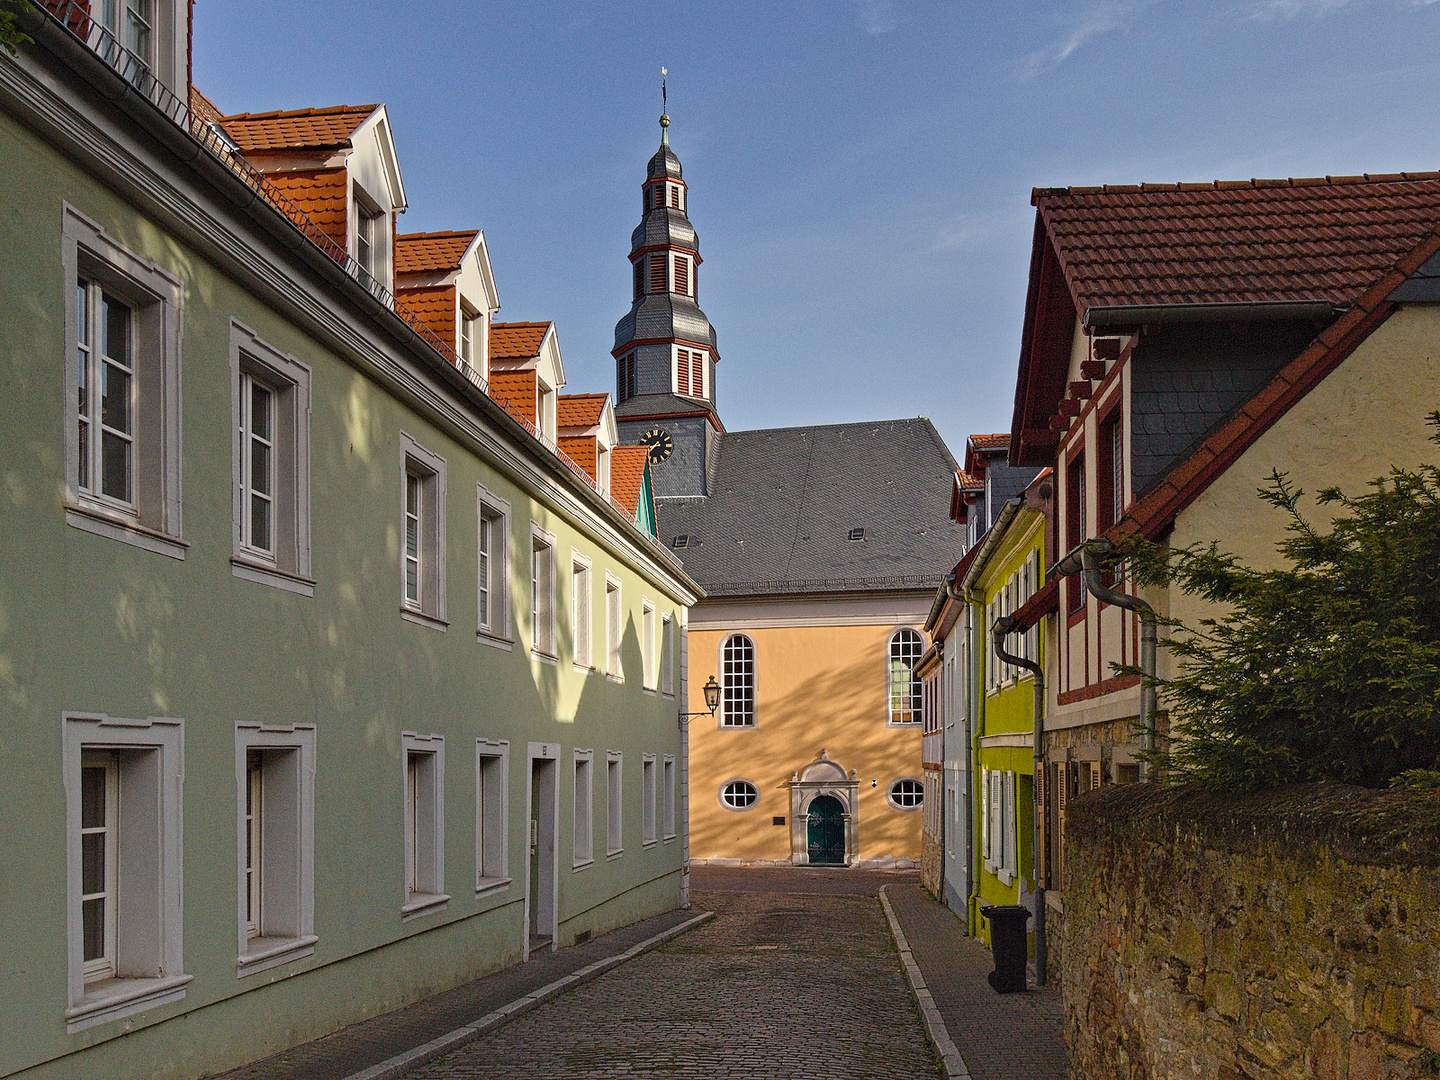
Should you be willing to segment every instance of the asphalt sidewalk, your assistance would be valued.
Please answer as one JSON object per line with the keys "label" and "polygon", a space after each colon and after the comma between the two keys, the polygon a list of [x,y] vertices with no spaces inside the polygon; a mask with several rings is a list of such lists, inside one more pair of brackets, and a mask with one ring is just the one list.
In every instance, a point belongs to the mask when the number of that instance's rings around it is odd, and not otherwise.
{"label": "asphalt sidewalk", "polygon": [[1058,984],[1039,989],[1032,984],[1026,993],[998,994],[988,985],[987,976],[994,966],[990,953],[976,939],[966,936],[963,920],[933,899],[914,880],[887,884],[880,891],[910,981],[930,1033],[951,1080],[1066,1080],[1067,1051],[1063,1038],[1063,1012]]}
{"label": "asphalt sidewalk", "polygon": [[548,999],[598,975],[644,951],[655,948],[711,916],[708,912],[678,909],[621,928],[572,947],[533,955],[531,959],[397,1010],[340,1029],[328,1035],[226,1073],[213,1076],[209,1080],[391,1080],[487,1032]]}

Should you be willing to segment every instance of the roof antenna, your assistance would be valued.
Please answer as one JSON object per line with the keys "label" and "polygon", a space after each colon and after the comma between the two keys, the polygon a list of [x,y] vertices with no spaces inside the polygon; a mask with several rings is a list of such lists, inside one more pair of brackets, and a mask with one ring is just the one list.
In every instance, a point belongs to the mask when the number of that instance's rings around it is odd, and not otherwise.
{"label": "roof antenna", "polygon": [[662,128],[662,146],[668,146],[668,128],[670,121],[668,114],[668,95],[666,85],[667,68],[662,67],[662,115],[659,122]]}

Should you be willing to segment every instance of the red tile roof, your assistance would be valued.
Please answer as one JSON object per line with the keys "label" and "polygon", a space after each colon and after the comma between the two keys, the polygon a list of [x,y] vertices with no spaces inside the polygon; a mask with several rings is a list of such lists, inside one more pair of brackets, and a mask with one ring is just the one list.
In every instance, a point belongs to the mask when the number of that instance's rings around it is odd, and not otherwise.
{"label": "red tile roof", "polygon": [[192,84],[189,95],[189,106],[192,116],[205,123],[220,123],[223,119],[223,114],[215,104]]}
{"label": "red tile roof", "polygon": [[416,315],[443,341],[452,347],[456,348],[456,288],[453,284],[445,286],[396,287],[396,298]]}
{"label": "red tile roof", "polygon": [[461,258],[480,230],[461,230],[395,235],[395,273],[403,273],[455,270],[459,268]]}
{"label": "red tile roof", "polygon": [[1031,197],[1055,250],[1078,312],[1096,306],[1327,300],[1340,306],[1352,304],[1368,286],[1433,229],[1440,218],[1440,172],[1180,184],[1036,189]]}
{"label": "red tile roof", "polygon": [[646,446],[615,446],[611,452],[611,495],[633,515],[638,513],[640,496],[649,450]]}
{"label": "red tile roof", "polygon": [[558,446],[575,464],[579,466],[594,480],[598,480],[596,463],[597,451],[597,439],[593,436],[562,436],[557,439]]}
{"label": "red tile roof", "polygon": [[1008,450],[1011,435],[1007,432],[989,434],[971,434],[967,440],[970,446],[978,450]]}
{"label": "red tile roof", "polygon": [[607,393],[592,393],[588,394],[564,395],[557,396],[557,426],[562,429],[569,428],[589,428],[599,423],[608,397]]}
{"label": "red tile roof", "polygon": [[984,491],[984,481],[963,470],[956,470],[956,482],[959,489],[963,491]]}
{"label": "red tile roof", "polygon": [[286,196],[344,250],[347,244],[346,219],[348,195],[345,168],[292,171],[267,173],[263,181]]}
{"label": "red tile roof", "polygon": [[243,152],[301,149],[332,149],[350,146],[350,135],[381,106],[377,103],[355,107],[342,105],[333,107],[237,114],[225,117],[223,123],[224,130]]}
{"label": "red tile roof", "polygon": [[488,380],[492,397],[509,403],[513,410],[528,420],[532,425],[536,423],[536,373],[532,371],[492,371]]}
{"label": "red tile roof", "polygon": [[492,323],[490,328],[489,351],[492,360],[517,360],[534,358],[539,355],[540,347],[551,322],[517,322],[513,323]]}

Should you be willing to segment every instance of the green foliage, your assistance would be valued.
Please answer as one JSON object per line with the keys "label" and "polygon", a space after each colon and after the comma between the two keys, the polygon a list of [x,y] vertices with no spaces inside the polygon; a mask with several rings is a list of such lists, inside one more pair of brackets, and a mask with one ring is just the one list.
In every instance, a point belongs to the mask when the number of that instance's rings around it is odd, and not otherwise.
{"label": "green foliage", "polygon": [[[1177,550],[1136,542],[1125,550],[1143,581],[1168,582],[1217,604],[1224,613],[1190,629],[1173,623],[1166,646],[1179,660],[1180,677],[1158,683],[1178,738],[1170,751],[1156,754],[1156,764],[1175,776],[1214,788],[1254,789],[1280,783],[1329,780],[1380,787],[1405,773],[1404,786],[1426,783],[1415,771],[1440,769],[1440,468],[1429,464],[1412,471],[1395,468],[1354,497],[1332,487],[1319,492],[1315,500],[1338,511],[1328,531],[1317,530],[1300,512],[1302,492],[1277,471],[1259,497],[1288,518],[1280,568],[1260,571],[1215,547]],[[1440,443],[1439,411],[1428,418]]]}
{"label": "green foliage", "polygon": [[17,55],[18,45],[34,40],[18,28],[17,19],[20,12],[26,10],[30,5],[30,0],[0,0],[0,46],[12,56]]}

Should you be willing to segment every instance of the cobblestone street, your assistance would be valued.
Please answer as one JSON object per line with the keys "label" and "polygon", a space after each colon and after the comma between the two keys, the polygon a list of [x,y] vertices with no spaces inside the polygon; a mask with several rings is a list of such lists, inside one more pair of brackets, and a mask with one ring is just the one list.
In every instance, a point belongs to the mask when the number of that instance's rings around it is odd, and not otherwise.
{"label": "cobblestone street", "polygon": [[409,1075],[427,1080],[502,1077],[587,1078],[611,1077],[740,1078],[920,1078],[940,1075],[872,889],[860,895],[796,895],[766,892],[695,892],[694,909],[715,911],[718,918],[654,951],[639,957]]}

